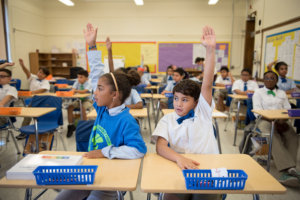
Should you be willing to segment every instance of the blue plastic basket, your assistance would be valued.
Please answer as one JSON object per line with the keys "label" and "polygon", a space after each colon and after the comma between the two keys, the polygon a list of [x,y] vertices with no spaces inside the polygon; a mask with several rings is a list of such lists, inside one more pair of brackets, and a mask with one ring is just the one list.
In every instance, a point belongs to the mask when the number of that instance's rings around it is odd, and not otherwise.
{"label": "blue plastic basket", "polygon": [[170,98],[174,96],[173,93],[165,93],[165,97]]}
{"label": "blue plastic basket", "polygon": [[244,189],[246,180],[247,180],[248,176],[243,170],[227,170],[228,172],[228,177],[212,177],[211,174],[211,170],[209,169],[202,169],[200,170],[183,170],[183,174],[185,178],[186,188],[189,190],[240,190]]}
{"label": "blue plastic basket", "polygon": [[34,173],[36,179],[36,183],[39,185],[67,185],[88,184],[93,184],[95,176],[95,172],[97,171],[98,166],[94,165],[79,165],[77,166],[40,166],[36,168],[33,172],[33,175]]}

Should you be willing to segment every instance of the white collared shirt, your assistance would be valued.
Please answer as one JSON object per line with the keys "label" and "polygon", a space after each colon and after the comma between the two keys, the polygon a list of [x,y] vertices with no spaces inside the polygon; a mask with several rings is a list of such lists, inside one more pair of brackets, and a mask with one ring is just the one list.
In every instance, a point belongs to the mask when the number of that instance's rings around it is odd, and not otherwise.
{"label": "white collared shirt", "polygon": [[[238,80],[233,83],[232,90],[232,91],[235,95],[236,93],[233,91],[236,90],[244,91],[244,81],[241,79]],[[254,91],[259,88],[257,83],[256,82],[252,80],[248,80],[247,83],[247,90],[251,90]]]}
{"label": "white collared shirt", "polygon": [[178,124],[177,120],[180,116],[175,112],[165,115],[159,122],[156,128],[153,133],[152,138],[156,139],[160,136],[167,140],[173,150],[179,153],[187,153],[210,154],[218,154],[219,152],[216,139],[214,135],[213,127],[212,122],[212,113],[215,105],[213,100],[210,107],[207,102],[201,94],[197,105],[195,109],[195,117],[184,120],[181,124]]}
{"label": "white collared shirt", "polygon": [[126,107],[125,108],[125,104],[123,104],[121,105],[116,107],[110,108],[112,109],[107,109],[110,116],[115,116],[122,112]]}
{"label": "white collared shirt", "polygon": [[48,80],[44,79],[40,81],[39,81],[37,76],[33,74],[32,73],[28,80],[29,82],[29,87],[30,91],[33,91],[41,89],[46,89],[47,91],[45,92],[49,92],[50,88],[50,85]]}
{"label": "white collared shirt", "polygon": [[129,96],[125,101],[124,104],[127,105],[131,105],[136,104],[140,102],[142,102],[142,100],[140,96],[136,90],[135,89],[131,89],[131,92]]}
{"label": "white collared shirt", "polygon": [[221,75],[219,75],[216,80],[215,83],[217,83],[227,85],[231,85],[232,83],[231,78],[227,76],[224,81],[224,79],[223,79]]}
{"label": "white collared shirt", "polygon": [[5,97],[6,96],[11,95],[9,96],[13,96],[13,99],[4,106],[7,107],[9,106],[11,102],[16,101],[18,98],[18,93],[15,87],[8,85],[10,84],[5,84],[4,86],[3,84],[1,89],[0,87],[0,101],[2,101]]}
{"label": "white collared shirt", "polygon": [[285,92],[282,90],[278,89],[274,89],[273,91],[275,94],[275,96],[268,94],[269,89],[268,89],[265,87],[255,90],[253,97],[253,109],[260,110],[267,110],[286,109],[290,109],[291,107]]}

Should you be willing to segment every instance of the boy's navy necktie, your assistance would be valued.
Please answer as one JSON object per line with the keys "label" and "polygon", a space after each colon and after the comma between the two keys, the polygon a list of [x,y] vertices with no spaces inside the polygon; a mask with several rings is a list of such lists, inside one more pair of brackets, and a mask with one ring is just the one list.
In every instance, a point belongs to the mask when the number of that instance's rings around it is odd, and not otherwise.
{"label": "boy's navy necktie", "polygon": [[284,83],[288,82],[287,81],[287,79],[282,77],[279,78],[281,78],[281,82]]}
{"label": "boy's navy necktie", "polygon": [[227,80],[229,81],[229,78],[225,77],[227,78],[223,78],[224,81]]}
{"label": "boy's navy necktie", "polygon": [[42,80],[41,79],[37,79],[37,81],[42,82]]}
{"label": "boy's navy necktie", "polygon": [[173,80],[172,76],[169,76],[168,80]]}
{"label": "boy's navy necktie", "polygon": [[194,117],[194,111],[192,108],[191,112],[190,110],[188,114],[177,119],[178,124],[180,124],[186,119],[188,119]]}
{"label": "boy's navy necktie", "polygon": [[3,88],[2,84],[1,86],[0,84],[0,88]]}
{"label": "boy's navy necktie", "polygon": [[247,82],[244,82],[244,91],[247,91],[248,90],[247,86]]}

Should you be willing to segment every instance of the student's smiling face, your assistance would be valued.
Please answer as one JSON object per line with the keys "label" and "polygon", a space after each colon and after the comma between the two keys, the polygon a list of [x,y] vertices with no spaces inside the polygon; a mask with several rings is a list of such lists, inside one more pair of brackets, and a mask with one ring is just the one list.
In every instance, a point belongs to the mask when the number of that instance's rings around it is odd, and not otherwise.
{"label": "student's smiling face", "polygon": [[196,107],[197,103],[193,97],[186,95],[183,94],[178,92],[175,92],[174,97],[173,103],[175,111],[179,116],[184,116],[188,114],[190,110],[194,109]]}
{"label": "student's smiling face", "polygon": [[9,83],[11,80],[11,78],[6,72],[2,71],[0,73],[0,85],[4,85]]}
{"label": "student's smiling face", "polygon": [[288,71],[288,67],[285,65],[281,65],[279,68],[278,73],[280,76],[285,77]]}
{"label": "student's smiling face", "polygon": [[47,77],[45,73],[44,74],[43,70],[40,69],[37,74],[38,79],[42,80],[46,78]]}
{"label": "student's smiling face", "polygon": [[226,78],[228,76],[228,72],[225,70],[221,70],[220,74],[221,72],[221,77],[224,78]]}
{"label": "student's smiling face", "polygon": [[111,85],[109,85],[106,78],[105,77],[101,77],[98,81],[97,89],[96,90],[94,94],[94,99],[97,104],[97,106],[107,106],[109,107],[113,101],[114,91],[113,93]]}
{"label": "student's smiling face", "polygon": [[270,73],[272,72],[265,74],[264,79],[264,84],[266,88],[272,90],[274,89],[276,85],[278,80],[275,74],[276,73]]}

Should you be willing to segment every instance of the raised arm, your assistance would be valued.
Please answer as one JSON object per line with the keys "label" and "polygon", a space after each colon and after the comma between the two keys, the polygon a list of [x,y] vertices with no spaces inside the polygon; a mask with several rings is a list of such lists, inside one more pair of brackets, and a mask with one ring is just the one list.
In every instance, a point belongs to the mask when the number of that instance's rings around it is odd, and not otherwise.
{"label": "raised arm", "polygon": [[26,75],[27,79],[29,79],[31,75],[30,71],[28,70],[24,64],[23,60],[20,58],[19,60],[20,66],[21,64],[22,69]]}
{"label": "raised arm", "polygon": [[107,37],[106,42],[107,49],[108,53],[108,60],[109,68],[110,72],[114,72],[113,58],[112,53],[112,44],[109,37]]}
{"label": "raised arm", "polygon": [[11,63],[7,62],[5,63],[4,63],[0,65],[0,69],[4,68],[8,66],[14,66],[15,63],[13,62],[9,62]]}
{"label": "raised arm", "polygon": [[214,73],[215,61],[215,52],[216,40],[214,30],[210,27],[207,26],[203,28],[202,43],[206,48],[206,62],[205,71],[203,79],[201,91],[202,95],[209,105],[211,105],[212,101],[212,89]]}
{"label": "raised arm", "polygon": [[272,69],[273,65],[277,63],[278,61],[279,60],[275,60],[273,61],[267,65],[267,67],[268,71],[272,71]]}

